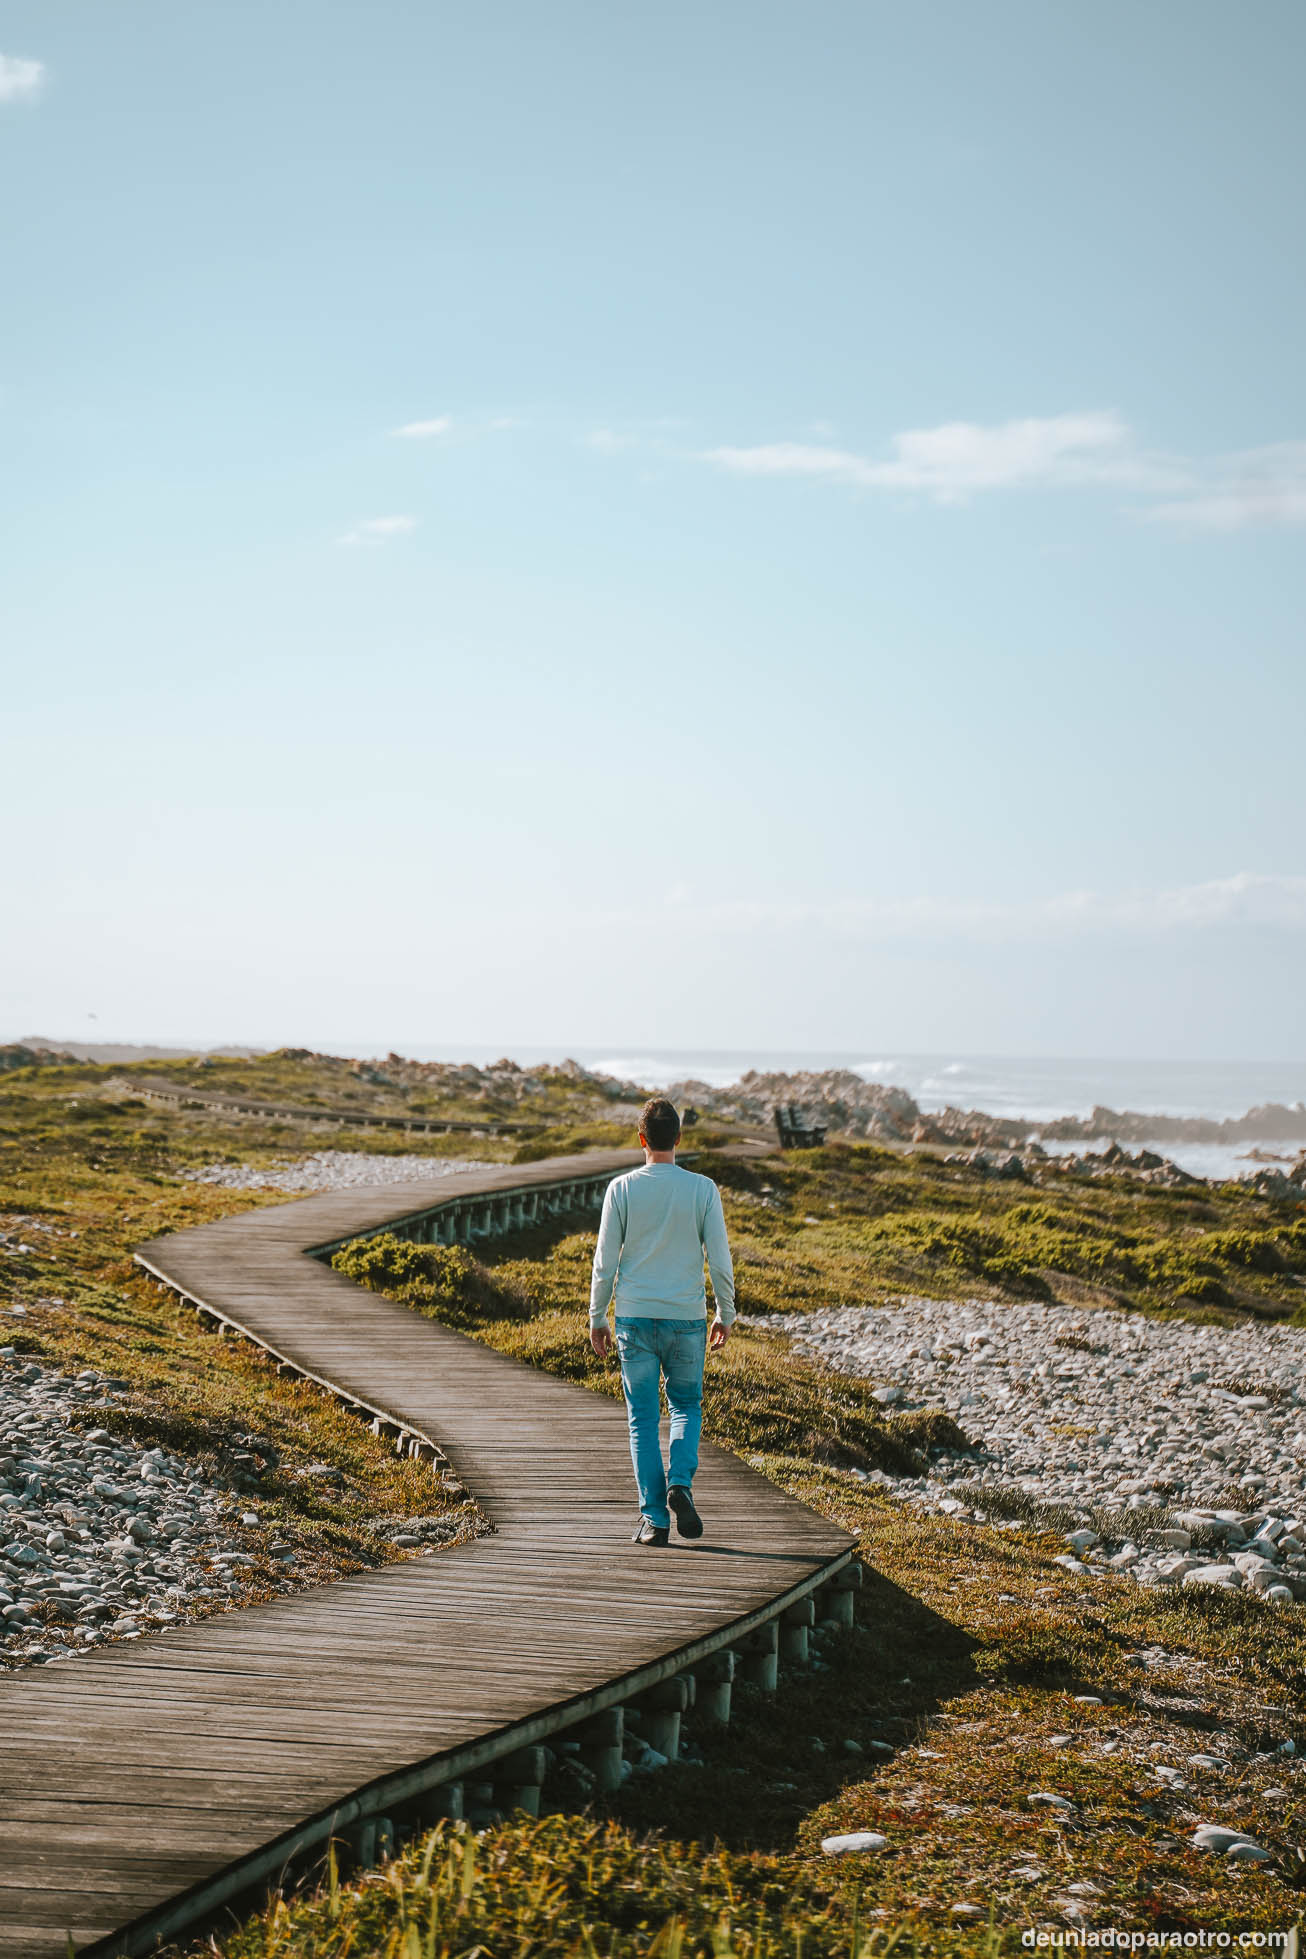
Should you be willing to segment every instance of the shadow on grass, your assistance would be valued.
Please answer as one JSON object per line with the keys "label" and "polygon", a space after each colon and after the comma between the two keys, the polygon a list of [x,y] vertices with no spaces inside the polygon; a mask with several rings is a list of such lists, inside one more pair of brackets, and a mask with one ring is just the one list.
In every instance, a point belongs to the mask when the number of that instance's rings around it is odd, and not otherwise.
{"label": "shadow on grass", "polygon": [[900,1748],[917,1740],[944,1702],[975,1687],[974,1638],[869,1567],[858,1600],[859,1626],[819,1643],[820,1668],[781,1668],[779,1692],[773,1699],[746,1683],[737,1684],[729,1727],[685,1718],[684,1738],[703,1758],[630,1780],[602,1809],[632,1828],[672,1830],[680,1840],[718,1841],[732,1849],[782,1852],[793,1848],[804,1819],[850,1784],[866,1782]]}

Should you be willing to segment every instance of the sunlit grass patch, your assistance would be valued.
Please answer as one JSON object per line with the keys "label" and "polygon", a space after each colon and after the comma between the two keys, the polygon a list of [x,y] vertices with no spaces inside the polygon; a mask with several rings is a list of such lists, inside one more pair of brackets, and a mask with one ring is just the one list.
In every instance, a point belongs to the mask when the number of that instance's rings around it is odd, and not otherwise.
{"label": "sunlit grass patch", "polygon": [[362,1883],[340,1883],[333,1865],[313,1896],[276,1902],[244,1927],[205,1948],[223,1959],[874,1959],[996,1955],[1019,1948],[1000,1931],[978,1942],[972,1928],[939,1930],[906,1923],[884,1927],[858,1901],[856,1882],[771,1856],[731,1857],[708,1845],[634,1836],[608,1822],[554,1818],[510,1824],[477,1838],[461,1824],[441,1825]]}

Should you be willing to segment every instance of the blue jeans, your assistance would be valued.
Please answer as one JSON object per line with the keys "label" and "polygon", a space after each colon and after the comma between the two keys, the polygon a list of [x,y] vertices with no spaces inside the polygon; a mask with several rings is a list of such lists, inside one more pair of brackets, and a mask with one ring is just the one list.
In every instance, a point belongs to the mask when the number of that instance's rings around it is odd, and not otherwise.
{"label": "blue jeans", "polygon": [[[668,1483],[690,1489],[697,1468],[706,1341],[706,1316],[692,1321],[641,1317],[616,1317],[615,1333],[628,1416],[632,1461],[639,1492],[641,1514],[657,1527],[669,1528]],[[660,1380],[664,1377],[671,1416],[668,1470],[664,1470],[660,1438]]]}

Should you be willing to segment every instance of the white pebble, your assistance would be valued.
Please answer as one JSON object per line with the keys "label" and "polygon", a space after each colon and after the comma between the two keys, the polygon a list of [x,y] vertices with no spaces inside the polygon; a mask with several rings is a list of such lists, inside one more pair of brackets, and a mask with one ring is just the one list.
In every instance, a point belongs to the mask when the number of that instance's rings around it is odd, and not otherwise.
{"label": "white pebble", "polygon": [[840,1856],[857,1853],[882,1851],[887,1847],[888,1838],[875,1832],[864,1831],[840,1835],[835,1835],[822,1839],[821,1846],[823,1854],[830,1856]]}

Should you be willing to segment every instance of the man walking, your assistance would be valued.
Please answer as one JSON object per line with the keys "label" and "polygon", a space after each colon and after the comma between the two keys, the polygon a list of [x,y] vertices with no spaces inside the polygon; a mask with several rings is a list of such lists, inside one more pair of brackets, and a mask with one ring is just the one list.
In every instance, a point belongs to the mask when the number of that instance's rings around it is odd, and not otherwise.
{"label": "man walking", "polygon": [[[647,1546],[667,1546],[672,1513],[682,1538],[700,1538],[704,1527],[691,1498],[701,1430],[701,1401],[707,1334],[704,1265],[705,1254],[717,1305],[709,1339],[713,1351],[723,1347],[735,1316],[733,1272],[719,1191],[711,1179],[685,1170],[674,1163],[681,1121],[669,1100],[653,1097],[642,1111],[639,1137],[646,1164],[612,1182],[605,1195],[592,1273],[589,1338],[598,1357],[605,1358],[613,1342],[606,1322],[609,1303],[614,1303],[615,1330],[641,1514],[633,1542]],[[669,1464],[664,1469],[660,1439],[660,1383],[664,1378],[671,1417]]]}

